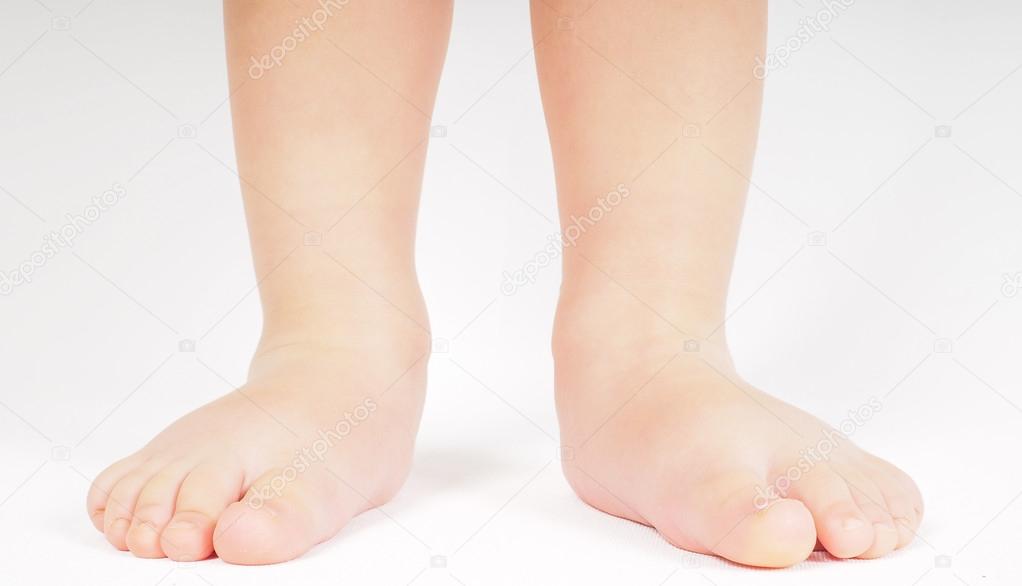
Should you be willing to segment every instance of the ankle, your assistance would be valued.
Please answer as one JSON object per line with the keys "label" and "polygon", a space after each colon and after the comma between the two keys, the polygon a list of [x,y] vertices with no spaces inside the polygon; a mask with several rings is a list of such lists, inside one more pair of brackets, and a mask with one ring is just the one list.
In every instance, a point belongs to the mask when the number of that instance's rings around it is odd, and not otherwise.
{"label": "ankle", "polygon": [[290,355],[320,357],[323,361],[336,363],[344,359],[379,360],[380,356],[391,357],[399,361],[415,360],[430,353],[431,342],[430,326],[424,301],[413,273],[407,278],[394,279],[384,285],[374,285],[355,278],[320,283],[310,290],[300,287],[284,295],[276,294],[271,302],[264,301],[264,315],[262,333],[253,361],[275,362]]}
{"label": "ankle", "polygon": [[722,304],[699,295],[690,295],[670,286],[662,286],[663,293],[654,294],[656,287],[628,288],[603,276],[583,284],[577,279],[570,281],[566,279],[562,287],[554,324],[553,342],[555,355],[576,352],[583,348],[602,348],[608,352],[641,350],[658,355],[667,353],[709,351],[718,354],[727,352]]}

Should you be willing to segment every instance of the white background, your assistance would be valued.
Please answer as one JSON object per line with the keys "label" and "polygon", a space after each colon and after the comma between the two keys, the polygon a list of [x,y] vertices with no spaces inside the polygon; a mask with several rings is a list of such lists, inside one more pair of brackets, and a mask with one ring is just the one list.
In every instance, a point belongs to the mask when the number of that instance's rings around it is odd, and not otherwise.
{"label": "white background", "polygon": [[[1022,71],[1022,7],[1011,1],[858,1],[768,78],[762,137],[732,292],[729,330],[741,371],[749,380],[835,423],[873,396],[882,400],[882,411],[855,433],[855,441],[906,468],[922,488],[929,513],[913,545],[877,562],[837,561],[820,554],[791,571],[756,571],[673,549],[650,529],[603,515],[578,502],[559,473],[549,340],[559,269],[543,269],[536,283],[509,297],[500,293],[501,272],[518,269],[544,247],[556,227],[552,169],[536,82],[526,1],[460,1],[434,121],[448,132],[431,144],[420,225],[419,264],[436,337],[450,348],[432,358],[430,389],[413,475],[394,503],[355,520],[341,535],[296,562],[265,568],[236,568],[215,560],[189,564],[137,559],[110,548],[83,512],[88,481],[111,461],[135,450],[172,419],[241,383],[260,325],[231,141],[219,3],[206,0],[1,0],[0,25],[0,270],[12,271],[93,197],[120,182],[129,195],[0,303],[0,583],[164,584],[525,584],[620,583],[648,585],[777,583],[1003,584],[1019,582],[1022,413],[1022,295],[1001,285],[1022,268]],[[778,0],[771,5],[769,48],[776,49],[822,6],[815,0]],[[196,340],[196,352],[179,352],[181,340]],[[813,232],[824,233],[826,246],[809,246]],[[195,138],[177,138],[187,124],[197,131]],[[936,126],[950,126],[950,137],[936,137]]]}

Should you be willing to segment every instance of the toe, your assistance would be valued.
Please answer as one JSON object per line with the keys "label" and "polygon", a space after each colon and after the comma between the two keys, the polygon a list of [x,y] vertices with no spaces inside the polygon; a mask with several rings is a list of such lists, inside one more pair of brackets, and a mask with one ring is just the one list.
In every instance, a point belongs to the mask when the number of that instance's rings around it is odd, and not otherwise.
{"label": "toe", "polygon": [[160,545],[160,535],[172,516],[178,491],[191,466],[184,463],[178,463],[169,466],[152,477],[139,494],[130,527],[126,536],[126,545],[135,556],[147,558],[158,558],[166,557]]}
{"label": "toe", "polygon": [[104,532],[104,521],[106,505],[112,490],[119,480],[138,466],[140,459],[136,456],[132,456],[114,463],[99,474],[91,484],[86,501],[87,512],[93,524],[100,532]]}
{"label": "toe", "polygon": [[852,492],[860,508],[873,525],[874,533],[874,539],[872,545],[864,552],[857,557],[864,559],[874,559],[887,554],[894,550],[898,542],[898,533],[893,518],[886,509],[879,492],[869,495],[853,487]]}
{"label": "toe", "polygon": [[230,505],[217,524],[214,541],[217,555],[226,562],[247,565],[271,564],[294,559],[335,534],[356,512],[354,499],[340,497],[337,482],[324,479],[321,475],[307,470],[302,476],[287,473],[289,469],[269,472],[255,482],[242,501]]}
{"label": "toe", "polygon": [[852,558],[864,553],[872,546],[874,539],[874,530],[871,522],[857,504],[845,480],[825,464],[819,464],[791,486],[787,496],[801,500],[812,513],[819,541],[828,552],[839,558]]}
{"label": "toe", "polygon": [[895,526],[898,533],[898,539],[897,548],[905,547],[913,541],[916,535],[918,527],[918,523],[913,514],[908,514],[908,516],[900,516],[894,517]]}
{"label": "toe", "polygon": [[173,516],[162,532],[159,545],[166,556],[176,561],[195,561],[208,558],[213,552],[213,534],[217,520],[226,508],[240,497],[244,480],[244,472],[239,465],[202,464],[189,473],[180,486]]}
{"label": "toe", "polygon": [[133,516],[134,509],[139,495],[156,471],[152,466],[144,465],[126,475],[118,481],[110,492],[106,505],[104,516],[104,532],[108,541],[117,548],[123,551],[127,550],[126,538]]}
{"label": "toe", "polygon": [[914,482],[907,475],[888,463],[878,460],[879,464],[874,467],[872,479],[881,491],[888,510],[893,518],[898,534],[897,548],[901,548],[909,544],[915,538],[923,513],[922,499]]}
{"label": "toe", "polygon": [[[812,517],[808,509],[799,501],[781,498],[766,502],[760,502],[755,487],[764,483],[753,475],[725,474],[703,483],[704,489],[688,492],[696,505],[676,516],[674,527],[686,527],[687,534],[663,532],[672,543],[689,550],[715,554],[741,564],[762,567],[787,567],[803,561],[812,553],[817,538]],[[721,500],[720,495],[730,495]]]}
{"label": "toe", "polygon": [[711,550],[718,555],[743,564],[762,567],[787,567],[805,560],[811,554],[816,541],[813,519],[809,511],[799,500],[780,499],[761,510],[748,512]]}

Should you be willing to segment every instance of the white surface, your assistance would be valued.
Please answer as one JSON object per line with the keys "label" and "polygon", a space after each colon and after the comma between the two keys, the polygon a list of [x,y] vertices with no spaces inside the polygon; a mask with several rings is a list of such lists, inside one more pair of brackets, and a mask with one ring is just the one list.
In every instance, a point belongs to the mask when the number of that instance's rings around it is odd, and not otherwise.
{"label": "white surface", "polygon": [[[1022,270],[1022,148],[1022,39],[1017,32],[1022,9],[1014,2],[857,2],[769,77],[761,145],[734,284],[730,332],[742,370],[752,381],[834,422],[874,395],[884,406],[854,437],[915,475],[927,499],[928,516],[914,545],[881,561],[839,562],[820,556],[789,572],[753,571],[673,549],[649,529],[591,511],[573,496],[559,471],[548,340],[559,270],[544,269],[535,284],[509,297],[499,294],[500,273],[516,269],[545,246],[555,209],[551,167],[531,55],[526,2],[461,1],[435,119],[449,131],[431,146],[420,229],[420,267],[437,337],[450,340],[450,351],[432,358],[430,392],[414,472],[396,501],[353,522],[343,534],[294,563],[258,569],[232,567],[215,560],[186,565],[137,559],[109,548],[82,511],[88,479],[184,412],[228,390],[224,379],[240,382],[260,324],[236,180],[230,136],[219,7],[212,1],[2,0],[0,30],[0,270],[14,269],[54,229],[115,183],[127,185],[128,195],[10,296],[0,297],[0,458],[0,583],[191,584],[636,584],[1019,584],[1022,399],[1022,297],[1002,294],[1002,275]],[[813,0],[780,0],[772,5],[770,47],[778,47],[820,6]],[[806,246],[811,231],[826,232],[827,246]],[[197,353],[177,352],[181,339],[197,339]],[[933,353],[937,338],[950,339],[953,353]],[[185,123],[198,129],[197,139],[175,138]],[[934,138],[936,125],[951,125],[951,138]],[[51,27],[59,15],[71,17],[67,31]],[[430,568],[431,556],[446,556],[447,568]],[[935,568],[937,556],[950,556],[951,568]]]}

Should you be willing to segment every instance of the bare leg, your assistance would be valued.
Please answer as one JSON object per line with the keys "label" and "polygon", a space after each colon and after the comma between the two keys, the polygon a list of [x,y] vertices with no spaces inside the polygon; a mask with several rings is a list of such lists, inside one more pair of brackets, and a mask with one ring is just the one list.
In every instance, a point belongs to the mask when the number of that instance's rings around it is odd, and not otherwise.
{"label": "bare leg", "polygon": [[178,420],[141,450],[111,466],[97,478],[87,502],[93,521],[113,545],[139,556],[194,560],[216,553],[227,562],[253,564],[290,560],[334,535],[354,515],[386,501],[399,489],[408,471],[424,395],[429,336],[427,318],[414,270],[414,229],[431,112],[450,28],[451,0],[312,1],[225,0],[225,16],[238,163],[264,314],[263,335],[244,387]]}
{"label": "bare leg", "polygon": [[[838,557],[876,557],[908,543],[920,520],[923,505],[913,481],[896,467],[855,447],[817,419],[746,384],[735,372],[723,334],[726,296],[758,130],[762,85],[754,76],[755,56],[763,52],[767,3],[761,0],[532,0],[533,20],[542,93],[555,161],[562,226],[568,243],[554,342],[557,402],[563,442],[574,456],[565,462],[565,473],[578,494],[597,509],[653,526],[678,547],[759,566],[787,566],[806,558],[818,542]],[[805,458],[806,451],[824,440],[837,444],[825,457]]]}

